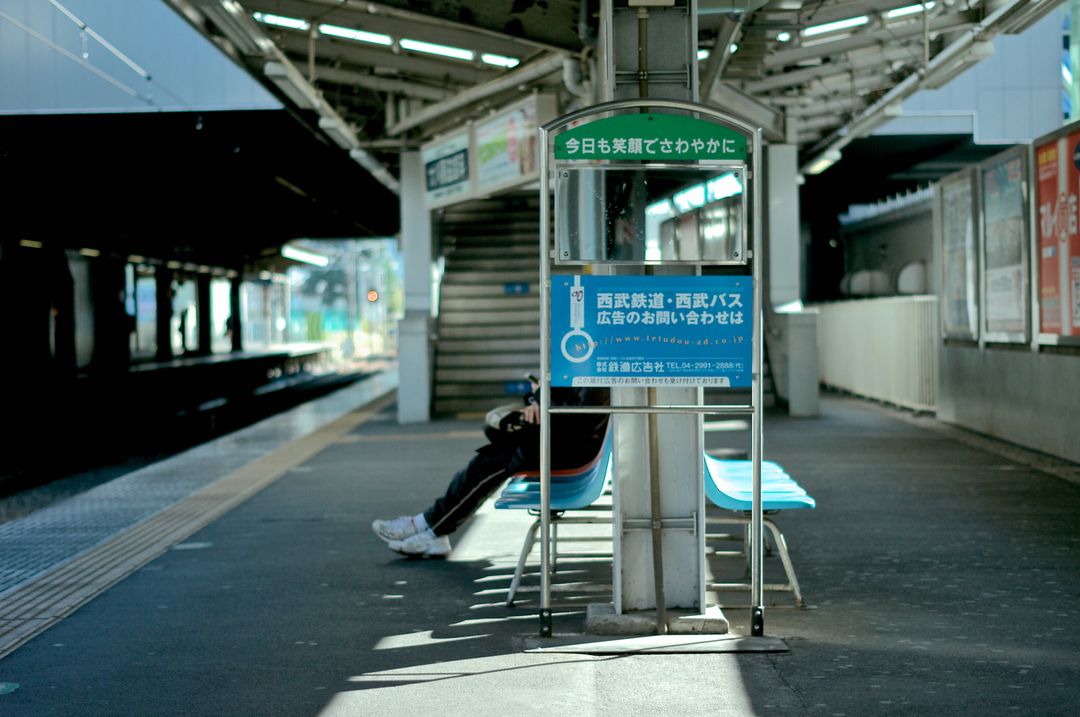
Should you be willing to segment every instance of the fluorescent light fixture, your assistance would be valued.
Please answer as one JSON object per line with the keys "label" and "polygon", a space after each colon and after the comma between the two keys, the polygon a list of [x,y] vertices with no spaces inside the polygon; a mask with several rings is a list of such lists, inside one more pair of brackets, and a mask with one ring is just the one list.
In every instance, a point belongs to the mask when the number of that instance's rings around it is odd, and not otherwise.
{"label": "fluorescent light fixture", "polygon": [[670,200],[664,199],[647,206],[646,209],[646,214],[650,216],[657,216],[670,217],[674,215],[673,205]]}
{"label": "fluorescent light fixture", "polygon": [[146,262],[145,257],[138,255],[131,255],[128,257],[128,261],[135,264],[142,264]]}
{"label": "fluorescent light fixture", "polygon": [[325,256],[290,244],[287,244],[281,247],[281,254],[284,258],[318,267],[326,267],[329,263],[329,258]]}
{"label": "fluorescent light fixture", "polygon": [[685,213],[691,211],[692,209],[704,206],[706,202],[706,189],[704,184],[699,184],[693,186],[674,195],[673,200],[680,213]]}
{"label": "fluorescent light fixture", "polygon": [[391,46],[393,42],[392,37],[388,35],[326,24],[322,24],[318,27],[320,34],[342,38],[360,42],[385,46]]}
{"label": "fluorescent light fixture", "polygon": [[807,168],[805,173],[815,175],[822,173],[829,168],[836,162],[840,160],[841,154],[839,150],[827,150],[811,163]]}
{"label": "fluorescent light fixture", "polygon": [[322,130],[342,148],[349,150],[353,149],[357,143],[354,132],[340,119],[329,117],[320,117],[318,124],[319,128]]}
{"label": "fluorescent light fixture", "polygon": [[489,53],[483,53],[481,56],[481,61],[490,65],[508,68],[516,67],[520,63],[520,59]]}
{"label": "fluorescent light fixture", "polygon": [[28,248],[40,249],[44,246],[42,242],[31,240],[20,240],[19,244],[23,247]]}
{"label": "fluorescent light fixture", "polygon": [[306,31],[310,29],[310,23],[305,20],[273,14],[258,12],[254,12],[253,16],[255,20],[265,24],[299,31]]}
{"label": "fluorescent light fixture", "polygon": [[472,50],[414,40],[405,38],[399,41],[400,47],[409,51],[448,57],[467,61],[471,61],[475,58],[475,54]]}
{"label": "fluorescent light fixture", "polygon": [[83,256],[90,257],[99,257],[101,253],[99,250],[88,248],[83,248],[79,250],[79,254]]}
{"label": "fluorescent light fixture", "polygon": [[786,31],[781,31],[776,35],[776,40],[780,42],[788,42],[791,38],[791,33]]}
{"label": "fluorescent light fixture", "polygon": [[264,66],[264,74],[293,102],[300,108],[309,110],[316,109],[319,104],[319,98],[315,90],[293,66],[280,62],[267,62]]}
{"label": "fluorescent light fixture", "polygon": [[707,49],[699,49],[697,52],[697,58],[699,61],[707,59],[711,52]]}
{"label": "fluorescent light fixture", "polygon": [[889,20],[898,18],[908,16],[932,9],[936,3],[928,2],[924,4],[920,3],[896,8],[887,11],[882,15],[885,19]]}
{"label": "fluorescent light fixture", "polygon": [[810,37],[841,30],[848,29],[864,25],[869,22],[869,17],[864,15],[808,27],[801,31],[801,35],[805,37]]}
{"label": "fluorescent light fixture", "polygon": [[731,43],[730,46],[730,54],[734,54],[738,51],[739,47],[739,45],[735,43]]}
{"label": "fluorescent light fixture", "polygon": [[728,173],[707,181],[706,187],[707,201],[711,202],[741,194],[743,191],[743,187],[737,177],[732,173]]}
{"label": "fluorescent light fixture", "polygon": [[173,270],[179,269],[183,266],[181,262],[172,260],[166,262],[166,268]]}

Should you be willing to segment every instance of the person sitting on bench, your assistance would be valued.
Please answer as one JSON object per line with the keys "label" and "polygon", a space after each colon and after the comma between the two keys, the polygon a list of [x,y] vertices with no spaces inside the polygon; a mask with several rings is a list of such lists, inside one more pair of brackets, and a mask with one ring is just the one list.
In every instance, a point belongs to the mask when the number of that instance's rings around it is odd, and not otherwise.
{"label": "person sitting on bench", "polygon": [[[453,477],[445,493],[423,512],[387,520],[374,520],[371,527],[377,536],[387,542],[391,550],[407,556],[435,558],[445,558],[451,551],[449,536],[509,477],[519,472],[539,469],[539,416],[538,387],[534,384],[521,409],[507,414],[498,427],[486,426],[484,431],[490,443],[479,448],[468,464]],[[609,417],[605,414],[554,414],[551,418],[552,469],[572,468],[587,463],[594,458],[603,443]],[[609,389],[583,388],[554,388],[551,394],[552,406],[593,406],[608,405]]]}

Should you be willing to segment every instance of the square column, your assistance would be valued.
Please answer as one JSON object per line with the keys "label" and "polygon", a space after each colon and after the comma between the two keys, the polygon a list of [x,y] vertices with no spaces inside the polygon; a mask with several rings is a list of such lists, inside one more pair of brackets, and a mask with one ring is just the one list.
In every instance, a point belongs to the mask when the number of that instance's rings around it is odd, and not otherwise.
{"label": "square column", "polygon": [[420,152],[406,152],[401,155],[400,200],[401,228],[401,243],[404,266],[405,313],[399,324],[399,339],[398,360],[399,366],[398,423],[426,422],[430,420],[432,397],[432,273],[433,254],[431,213],[424,205],[424,175]]}

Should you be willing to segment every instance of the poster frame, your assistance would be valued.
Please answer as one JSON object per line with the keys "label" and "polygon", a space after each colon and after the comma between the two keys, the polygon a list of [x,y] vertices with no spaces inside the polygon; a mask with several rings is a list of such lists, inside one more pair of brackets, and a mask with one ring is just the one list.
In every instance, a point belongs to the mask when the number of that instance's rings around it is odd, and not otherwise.
{"label": "poster frame", "polygon": [[[938,182],[935,203],[937,209],[936,228],[940,236],[941,261],[940,274],[941,289],[940,312],[941,335],[943,339],[979,343],[982,324],[982,301],[980,288],[981,278],[981,196],[976,167],[968,167],[944,177]],[[968,282],[966,292],[975,294],[973,304],[975,316],[969,318],[968,327],[962,330],[949,324],[948,319],[948,269],[947,237],[945,227],[944,201],[946,185],[960,182],[967,181],[971,195],[971,205],[969,209],[969,217],[972,222],[974,245],[970,249],[975,262],[973,281]]]}
{"label": "poster frame", "polygon": [[1080,120],[1065,125],[1051,132],[1036,138],[1030,142],[1031,198],[1030,202],[1032,218],[1031,282],[1034,300],[1033,305],[1032,332],[1037,346],[1080,346],[1080,334],[1066,335],[1042,332],[1041,317],[1041,269],[1040,232],[1038,214],[1039,203],[1037,153],[1038,147],[1075,133],[1080,140]]}
{"label": "poster frame", "polygon": [[[1029,162],[1032,153],[1027,145],[1017,145],[987,159],[977,165],[976,180],[978,187],[977,207],[978,221],[977,227],[979,252],[978,271],[980,327],[980,342],[987,343],[1029,344],[1032,336],[1032,261],[1031,246],[1032,217],[1031,204],[1032,184],[1032,166]],[[1020,241],[1022,256],[1022,272],[1027,284],[1021,314],[1024,321],[1023,331],[996,331],[989,327],[987,280],[987,229],[984,184],[985,173],[990,169],[1009,161],[1014,158],[1019,158],[1021,166],[1021,204],[1022,210],[1021,225],[1025,234]]]}

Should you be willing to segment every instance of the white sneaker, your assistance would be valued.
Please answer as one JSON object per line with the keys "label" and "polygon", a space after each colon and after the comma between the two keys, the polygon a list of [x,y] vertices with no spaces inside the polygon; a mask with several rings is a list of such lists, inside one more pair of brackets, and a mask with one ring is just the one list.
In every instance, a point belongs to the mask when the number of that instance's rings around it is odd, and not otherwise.
{"label": "white sneaker", "polygon": [[402,516],[388,520],[375,520],[372,524],[372,529],[377,536],[388,543],[394,541],[402,541],[414,535],[419,531],[412,516]]}
{"label": "white sneaker", "polygon": [[402,540],[389,541],[389,549],[404,555],[417,557],[440,558],[446,557],[451,552],[451,546],[448,536],[436,536],[427,531],[422,531]]}

